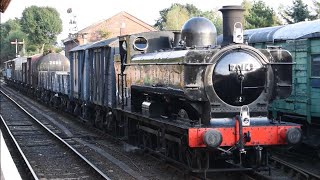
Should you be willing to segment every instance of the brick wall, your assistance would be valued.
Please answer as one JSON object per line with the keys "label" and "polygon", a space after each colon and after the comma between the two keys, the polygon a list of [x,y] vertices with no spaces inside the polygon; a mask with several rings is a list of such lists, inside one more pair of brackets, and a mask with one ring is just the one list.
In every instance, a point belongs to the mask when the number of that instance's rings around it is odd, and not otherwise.
{"label": "brick wall", "polygon": [[[112,17],[99,23],[95,24],[92,25],[78,32],[80,34],[86,34],[86,36],[84,37],[80,35],[81,36],[76,37],[76,42],[80,43],[79,44],[79,45],[84,44],[89,42],[93,42],[105,39],[116,37],[120,35],[140,33],[141,32],[155,31],[155,29],[151,26],[138,19],[131,15],[125,12],[120,12]],[[71,49],[76,46],[77,46],[77,44],[71,40],[65,42],[64,41],[66,54],[68,55],[70,49]],[[103,36],[103,34],[108,34],[108,36]]]}

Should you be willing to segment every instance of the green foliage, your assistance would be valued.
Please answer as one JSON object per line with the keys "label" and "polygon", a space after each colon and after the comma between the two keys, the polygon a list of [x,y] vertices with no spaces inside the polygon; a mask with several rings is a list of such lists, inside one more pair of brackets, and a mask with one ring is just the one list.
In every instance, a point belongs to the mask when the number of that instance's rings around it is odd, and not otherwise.
{"label": "green foliage", "polygon": [[101,38],[102,39],[106,39],[110,37],[112,33],[106,30],[102,29],[103,30],[98,30],[97,32]]}
{"label": "green foliage", "polygon": [[24,55],[26,56],[36,54],[34,53],[39,53],[39,50],[42,46],[44,49],[48,49],[57,48],[54,45],[57,36],[62,30],[62,22],[57,11],[53,8],[47,7],[42,7],[33,6],[26,8],[23,12],[23,16],[21,19],[15,18],[16,19],[11,19],[1,24],[0,29],[0,51],[1,49],[0,58],[0,63],[15,58],[15,45],[9,44],[16,39],[20,42],[24,40],[24,46],[20,45],[18,47],[18,52],[21,56]]}
{"label": "green foliage", "polygon": [[309,9],[308,10],[308,5],[303,3],[302,0],[293,0],[293,5],[288,7],[281,13],[280,13],[284,20],[289,24],[291,24],[307,20],[313,20],[315,17],[311,15]]}
{"label": "green foliage", "polygon": [[1,37],[5,37],[8,36],[9,32],[12,31],[20,30],[21,29],[20,24],[20,20],[17,18],[13,19],[10,19],[3,24],[1,24]]}
{"label": "green foliage", "polygon": [[215,25],[219,35],[220,34],[222,33],[222,19],[217,10],[206,11],[202,11],[192,4],[188,4],[184,5],[177,3],[171,5],[171,7],[167,8],[164,9],[159,12],[160,13],[160,17],[156,22],[154,26],[160,30],[180,30],[182,26],[189,18],[194,17],[205,17],[212,21],[214,25]]}
{"label": "green foliage", "polygon": [[245,14],[245,21],[246,19],[245,28],[247,29],[260,28],[264,27],[268,27],[273,26],[281,24],[280,23],[273,9],[268,6],[261,0],[257,1],[254,1],[252,5],[248,2],[246,1],[242,2],[244,3],[246,7],[244,8],[246,9]]}
{"label": "green foliage", "polygon": [[166,17],[167,22],[164,22],[164,29],[169,30],[180,30],[185,22],[189,19],[189,14],[186,8],[184,8],[176,4],[167,12]]}
{"label": "green foliage", "polygon": [[202,12],[202,11],[198,9],[195,5],[191,4],[186,4],[185,6],[181,5],[181,7],[184,7],[188,12],[190,17],[194,17],[201,16]]}
{"label": "green foliage", "polygon": [[[20,27],[19,20],[19,19],[15,18],[17,19],[11,19],[1,25],[1,39],[0,44],[1,50],[0,57],[1,61],[0,63],[10,59],[15,58],[16,54],[15,45],[11,44],[12,41],[13,43],[16,39],[20,42],[24,40],[26,44],[27,43],[27,39],[28,37],[26,33],[22,32]],[[19,44],[18,49],[18,54],[23,55],[25,54],[25,51],[23,47],[26,47]]]}
{"label": "green foliage", "polygon": [[249,11],[252,7],[252,2],[248,0],[243,0],[243,2],[241,4],[242,8],[243,7],[245,11],[244,10],[244,14],[245,18],[247,16],[249,16]]}
{"label": "green foliage", "polygon": [[316,0],[313,0],[313,2],[314,8],[313,8],[316,14],[314,17],[314,19],[320,19],[320,1]]}
{"label": "green foliage", "polygon": [[56,9],[49,7],[42,7],[32,6],[25,9],[22,14],[21,23],[22,30],[28,34],[30,42],[37,45],[40,47],[44,44],[53,44],[56,40],[57,35],[61,33],[62,29],[62,21],[59,14]]}
{"label": "green foliage", "polygon": [[215,25],[217,32],[218,36],[220,34],[222,34],[223,28],[223,22],[221,17],[218,12],[218,10],[212,10],[208,11],[205,11],[200,14],[200,17],[204,17],[208,19]]}

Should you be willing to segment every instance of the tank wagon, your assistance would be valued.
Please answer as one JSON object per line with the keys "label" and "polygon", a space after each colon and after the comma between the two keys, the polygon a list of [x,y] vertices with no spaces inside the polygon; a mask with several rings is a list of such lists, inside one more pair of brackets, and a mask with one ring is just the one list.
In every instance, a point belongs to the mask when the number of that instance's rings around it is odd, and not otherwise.
{"label": "tank wagon", "polygon": [[[243,9],[239,6],[226,6],[221,9],[224,21],[224,34],[222,46],[216,46],[216,28],[208,19],[196,17],[187,21],[180,32],[163,31],[159,32],[151,32],[127,35],[90,44],[78,46],[70,51],[70,89],[68,97],[59,95],[61,101],[60,108],[81,117],[81,119],[122,139],[129,143],[154,153],[193,172],[243,171],[266,167],[268,163],[267,156],[269,146],[290,146],[300,142],[302,135],[299,124],[278,121],[267,117],[268,104],[274,100],[286,98],[291,91],[291,74],[286,71],[292,67],[292,55],[287,51],[279,48],[263,49],[257,49],[243,43],[242,17]],[[57,95],[47,86],[41,86],[51,94]],[[51,102],[47,97],[46,101]]]}
{"label": "tank wagon", "polygon": [[59,101],[55,101],[55,105],[59,105],[60,99],[60,96],[64,96],[68,97],[69,93],[69,85],[70,77],[69,79],[70,64],[69,60],[64,56],[58,53],[48,53],[50,54],[40,55],[40,54],[29,57],[22,57],[14,59],[10,61],[5,62],[6,66],[6,72],[10,72],[11,72],[11,76],[9,76],[10,73],[6,73],[6,79],[7,83],[28,94],[32,94],[40,100],[47,103],[53,103],[53,99],[58,99]]}

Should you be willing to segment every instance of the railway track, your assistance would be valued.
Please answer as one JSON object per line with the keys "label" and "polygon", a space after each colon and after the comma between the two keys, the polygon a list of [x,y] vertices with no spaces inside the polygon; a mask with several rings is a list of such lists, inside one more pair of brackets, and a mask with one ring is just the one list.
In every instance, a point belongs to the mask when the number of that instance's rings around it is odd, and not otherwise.
{"label": "railway track", "polygon": [[283,171],[287,173],[290,177],[298,179],[313,180],[320,180],[320,169],[317,170],[319,170],[319,174],[315,174],[315,173],[302,167],[300,167],[289,162],[277,156],[273,156],[269,158],[272,165],[279,168]]}
{"label": "railway track", "polygon": [[9,141],[14,144],[14,150],[20,155],[17,155],[20,161],[19,164],[23,167],[18,168],[24,179],[105,179],[110,179],[107,175],[100,170],[74,148],[66,141],[61,138],[54,132],[47,127],[47,124],[42,123],[21,106],[15,101],[2,91],[0,91],[2,95],[1,104],[1,130],[5,133],[6,131],[5,137],[11,140]]}
{"label": "railway track", "polygon": [[266,180],[320,180],[320,169],[318,169],[319,173],[314,173],[313,171],[309,170],[308,170],[300,165],[296,165],[285,159],[277,155],[274,155],[269,158],[270,170],[270,172],[265,171],[263,172],[255,172],[247,174],[247,175],[253,179]]}
{"label": "railway track", "polygon": [[[144,153],[140,150],[117,139],[87,124],[79,119],[58,110],[56,110],[31,99],[27,96],[22,95],[17,91],[8,87],[3,83],[1,89],[8,94],[36,117],[43,122],[48,122],[46,124],[61,137],[89,159],[96,162],[96,164],[102,171],[107,173],[111,179],[156,179],[160,180],[165,179],[180,179],[186,177],[184,173],[177,173],[177,171],[168,171],[167,165],[164,161],[155,158],[152,154]],[[191,177],[188,179],[195,179]]]}
{"label": "railway track", "polygon": [[[81,131],[76,130],[76,134],[74,130],[71,130],[63,125],[53,121],[51,124],[55,124],[60,131],[56,130],[52,130],[55,131],[68,142],[70,143],[75,147],[79,146],[80,143],[89,148],[88,151],[95,151],[101,154],[100,159],[106,158],[107,159],[113,159],[113,163],[124,170],[133,177],[132,179],[169,179],[204,179],[198,176],[191,176],[189,174],[178,168],[174,168],[166,163],[155,162],[158,160],[144,160],[150,162],[149,165],[154,166],[160,168],[164,166],[163,170],[146,169],[145,165],[141,164],[134,159],[136,158],[127,154],[126,156],[127,161],[122,159],[117,155],[112,152],[106,153],[105,150],[110,148],[110,144],[102,137],[100,135],[104,136],[104,134],[96,130],[94,131],[99,134],[98,136],[89,137],[84,131],[80,130]],[[239,178],[235,178],[231,173],[227,176],[223,175],[219,178],[216,175],[207,177],[208,179],[212,179],[211,177],[215,177],[213,179],[237,179],[241,178],[242,179],[318,179],[311,176],[299,175],[299,173],[293,170],[288,170],[289,168],[284,166],[280,166],[280,163],[275,163],[270,159],[272,172],[270,177],[267,172],[261,173],[260,172],[254,173],[252,172],[235,175]],[[36,116],[41,115],[46,116],[47,119],[53,119],[58,120],[59,118],[56,114],[60,112],[52,112],[46,108],[45,108],[40,105],[23,96],[15,91],[10,90],[6,88],[1,88],[13,96],[13,98],[20,102],[21,100],[24,104],[28,104],[27,109],[33,109],[32,113]],[[122,179],[117,176],[112,176],[116,173],[118,173],[114,168],[110,168],[111,174],[111,179]],[[166,174],[161,175],[161,171],[165,171]],[[86,129],[95,129],[93,128],[88,128],[86,125]],[[147,155],[142,155],[147,159]],[[41,109],[41,113],[40,111],[34,109]],[[109,172],[105,170],[105,168],[103,172]],[[118,151],[116,150],[110,150],[113,151]],[[103,163],[106,164],[105,160]],[[98,166],[100,169],[102,167]],[[93,158],[89,158],[90,160]],[[150,172],[146,171],[150,170]]]}

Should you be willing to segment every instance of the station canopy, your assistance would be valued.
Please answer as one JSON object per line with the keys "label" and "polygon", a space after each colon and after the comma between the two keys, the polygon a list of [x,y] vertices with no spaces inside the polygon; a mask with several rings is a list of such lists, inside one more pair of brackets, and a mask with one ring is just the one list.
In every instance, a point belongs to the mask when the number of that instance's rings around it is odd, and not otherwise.
{"label": "station canopy", "polygon": [[3,13],[5,12],[7,8],[11,1],[12,0],[0,0],[0,12]]}

